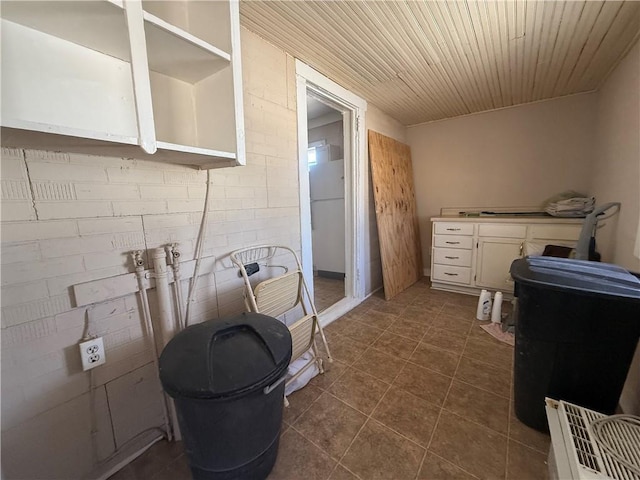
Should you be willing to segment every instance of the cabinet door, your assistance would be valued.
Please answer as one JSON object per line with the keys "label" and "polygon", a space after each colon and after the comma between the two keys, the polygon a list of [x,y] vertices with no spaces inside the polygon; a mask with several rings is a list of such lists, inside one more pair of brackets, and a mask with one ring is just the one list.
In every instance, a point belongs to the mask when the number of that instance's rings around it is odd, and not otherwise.
{"label": "cabinet door", "polygon": [[490,288],[505,292],[512,292],[514,284],[509,272],[511,264],[514,260],[522,256],[523,246],[523,240],[517,239],[480,239],[478,243],[478,255],[475,284],[480,287]]}

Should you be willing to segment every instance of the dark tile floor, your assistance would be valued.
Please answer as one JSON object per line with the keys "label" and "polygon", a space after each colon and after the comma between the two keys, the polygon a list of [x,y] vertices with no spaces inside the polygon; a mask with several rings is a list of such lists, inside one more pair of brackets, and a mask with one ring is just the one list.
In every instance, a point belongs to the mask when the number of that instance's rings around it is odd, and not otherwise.
{"label": "dark tile floor", "polygon": [[[290,396],[290,406],[285,409],[278,460],[269,479],[372,479],[507,479],[511,480],[542,479],[547,477],[546,457],[550,438],[521,424],[513,415],[512,374],[512,348],[495,340],[483,331],[475,317],[476,298],[431,290],[426,282],[420,282],[389,302],[375,295],[325,329],[335,361],[327,366],[327,373],[313,379],[308,386]],[[180,445],[161,442],[112,478],[116,480],[191,478]]]}

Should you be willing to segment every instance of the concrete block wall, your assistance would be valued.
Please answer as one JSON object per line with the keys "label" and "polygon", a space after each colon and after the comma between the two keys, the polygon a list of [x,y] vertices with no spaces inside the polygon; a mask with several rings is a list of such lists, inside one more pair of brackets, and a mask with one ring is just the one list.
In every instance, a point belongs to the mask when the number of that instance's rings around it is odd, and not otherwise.
{"label": "concrete block wall", "polygon": [[[115,299],[89,308],[77,308],[70,288],[75,284],[134,271],[128,253],[178,243],[184,260],[192,259],[204,201],[207,173],[185,167],[138,160],[16,149],[1,150],[2,243],[2,478],[79,478],[98,468],[100,462],[144,429],[162,424],[160,394],[149,342],[143,326],[138,299],[134,295]],[[215,267],[199,283],[194,321],[231,314],[243,310],[242,285],[228,259],[229,251],[255,243],[278,243],[300,248],[294,59],[243,28],[242,36],[247,166],[211,171],[211,210],[203,255],[216,257]],[[82,337],[89,316],[95,333],[104,336],[107,363],[90,374],[81,370],[77,344]],[[95,442],[90,441],[93,427]],[[150,302],[156,301],[150,290]]]}

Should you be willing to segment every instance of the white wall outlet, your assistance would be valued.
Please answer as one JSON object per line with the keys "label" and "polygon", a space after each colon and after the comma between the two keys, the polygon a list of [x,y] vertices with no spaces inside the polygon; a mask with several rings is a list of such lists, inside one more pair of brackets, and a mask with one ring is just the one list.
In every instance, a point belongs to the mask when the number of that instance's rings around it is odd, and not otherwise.
{"label": "white wall outlet", "polygon": [[85,371],[96,367],[105,363],[106,360],[103,341],[102,337],[98,337],[79,344],[83,370]]}

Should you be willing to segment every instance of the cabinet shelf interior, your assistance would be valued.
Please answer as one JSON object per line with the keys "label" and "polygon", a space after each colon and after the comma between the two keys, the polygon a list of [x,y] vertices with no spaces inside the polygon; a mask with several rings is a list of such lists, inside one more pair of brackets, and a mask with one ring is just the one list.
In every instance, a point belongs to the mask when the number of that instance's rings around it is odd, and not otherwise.
{"label": "cabinet shelf interior", "polygon": [[145,11],[145,34],[147,45],[147,51],[150,70],[193,84],[216,73],[230,64],[229,54],[154,16]]}
{"label": "cabinet shelf interior", "polygon": [[3,19],[78,45],[127,62],[131,60],[130,56],[129,39],[124,10],[117,2],[98,1],[3,1],[1,13]]}

